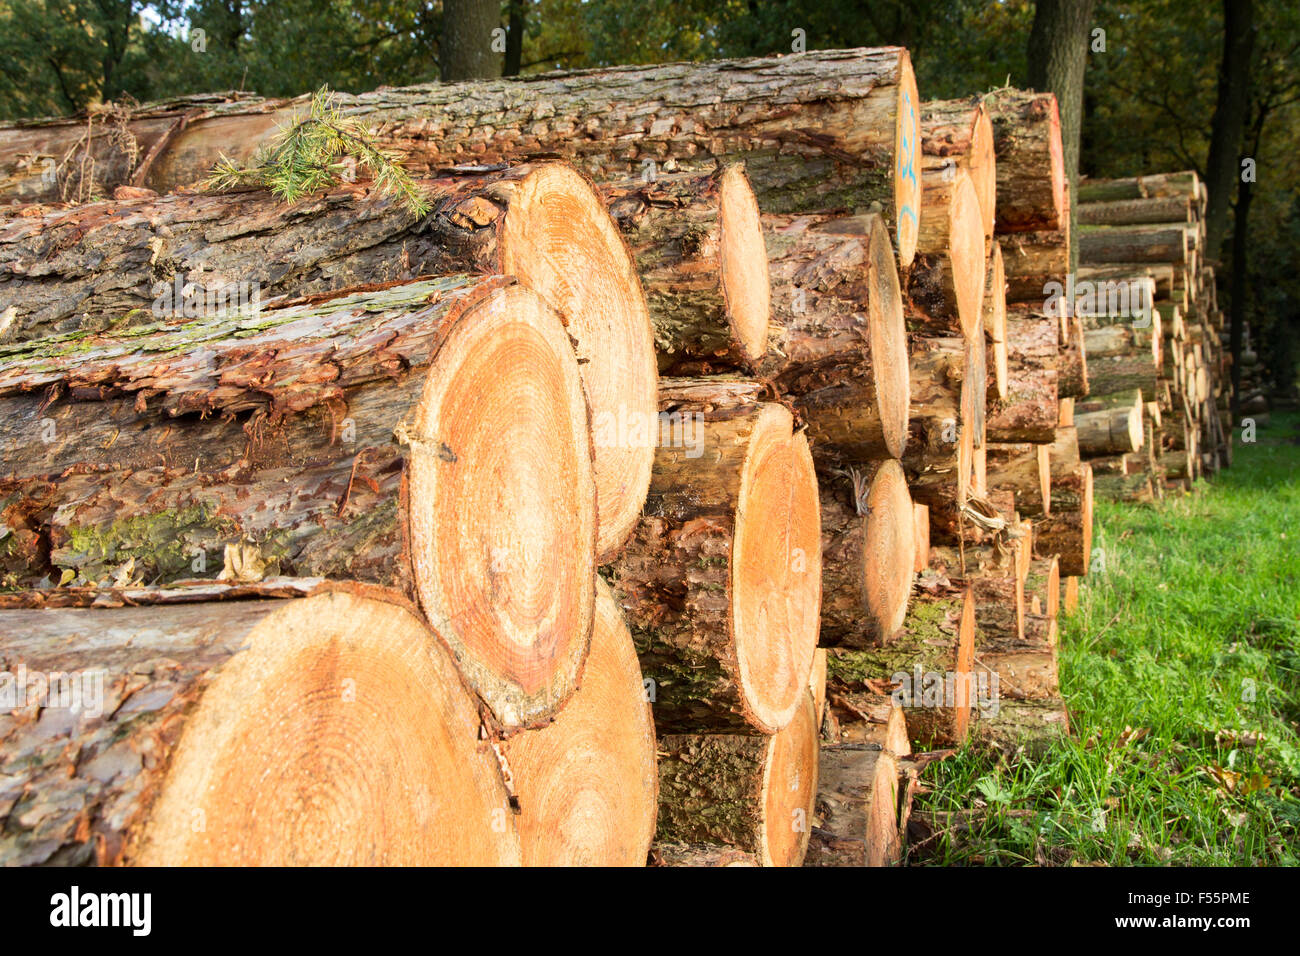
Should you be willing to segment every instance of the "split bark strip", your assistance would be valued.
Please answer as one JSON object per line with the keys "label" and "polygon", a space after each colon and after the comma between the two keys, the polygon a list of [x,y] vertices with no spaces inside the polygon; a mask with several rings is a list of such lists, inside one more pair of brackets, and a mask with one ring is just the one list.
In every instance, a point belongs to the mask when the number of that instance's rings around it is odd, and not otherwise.
{"label": "split bark strip", "polygon": [[813,446],[820,459],[822,447],[828,443],[852,447],[853,464],[903,455],[907,438],[910,379],[907,358],[907,338],[898,275],[893,252],[883,221],[879,216],[763,216],[772,286],[772,322],[768,351],[759,368],[759,375],[773,382],[780,393],[802,401],[800,411],[820,430]]}
{"label": "split bark strip", "polygon": [[656,843],[728,846],[753,854],[760,866],[794,867],[803,864],[818,786],[818,735],[812,698],[805,687],[790,724],[772,736],[670,734],[659,739],[659,810]]}
{"label": "split bark strip", "polygon": [[807,685],[817,640],[821,586],[821,546],[817,482],[804,433],[792,436],[792,416],[784,406],[757,401],[723,381],[666,379],[662,391],[664,411],[694,425],[695,443],[660,442],[644,515],[621,557],[609,568],[636,644],[643,672],[653,682],[655,723],[659,732],[776,733],[792,719]]}
{"label": "split bark strip", "polygon": [[516,734],[501,744],[502,755],[509,768],[518,808],[517,823],[524,866],[644,866],[655,830],[658,781],[654,724],[633,641],[609,586],[597,578],[595,616],[590,652],[583,668],[579,690],[549,726]]}
{"label": "split bark strip", "polygon": [[4,864],[213,866],[394,865],[519,865],[520,850],[505,784],[494,752],[481,742],[478,703],[464,685],[449,654],[398,595],[354,587],[297,600],[259,600],[112,609],[0,611],[0,657],[32,673],[64,672],[74,681],[95,679],[104,692],[102,714],[26,703],[5,721],[0,859]]}
{"label": "split bark strip", "polygon": [[0,362],[0,399],[9,427],[0,439],[0,514],[12,533],[5,542],[4,585],[27,588],[69,569],[83,582],[108,582],[120,577],[161,585],[192,576],[210,553],[228,548],[224,577],[250,581],[272,573],[352,579],[394,587],[415,598],[499,723],[507,729],[547,720],[572,693],[590,636],[596,519],[588,417],[576,355],[560,318],[533,292],[507,278],[454,276],[263,309],[256,318],[199,319],[155,329],[145,341],[134,330],[9,346]]}
{"label": "split bark strip", "polygon": [[0,284],[0,299],[18,304],[24,338],[73,325],[93,329],[158,320],[150,312],[161,280],[165,296],[188,281],[207,286],[210,295],[258,282],[262,297],[324,293],[344,287],[455,273],[512,275],[541,295],[565,320],[575,343],[597,434],[595,454],[600,514],[600,553],[607,559],[631,530],[643,502],[653,455],[652,444],[630,442],[624,432],[649,430],[656,414],[654,340],[632,258],[595,190],[579,173],[560,163],[539,163],[498,171],[456,174],[420,184],[434,210],[420,222],[393,200],[362,196],[360,187],[336,191],[287,207],[264,192],[169,197],[146,203],[104,203],[11,222],[0,230],[0,270],[12,276]]}
{"label": "split bark strip", "polygon": [[974,698],[971,680],[975,631],[975,603],[969,590],[938,588],[933,591],[916,587],[903,631],[895,643],[867,649],[833,649],[828,656],[828,674],[839,684],[859,685],[891,683],[906,675],[908,684],[896,690],[902,705],[909,737],[914,746],[925,748],[960,745],[967,735]]}
{"label": "split bark strip", "polygon": [[1049,93],[1035,93],[1007,88],[985,95],[984,101],[993,129],[997,177],[997,207],[996,230],[1000,233],[1068,229],[1067,183],[1064,164],[1058,106],[1055,96]]}
{"label": "split bark strip", "polygon": [[846,476],[823,476],[821,480],[822,552],[822,596],[820,642],[825,645],[863,646],[890,640],[904,624],[913,578],[915,515],[903,468],[891,459],[874,468],[864,468]]}
{"label": "split bark strip", "polygon": [[914,503],[914,533],[915,555],[913,569],[915,573],[919,573],[929,566],[930,556],[930,532],[929,507],[920,503]]}
{"label": "split bark strip", "polygon": [[[434,84],[337,96],[337,106],[347,118],[369,126],[381,147],[397,151],[412,172],[466,163],[489,164],[537,156],[563,156],[599,181],[639,175],[649,161],[665,168],[744,155],[762,208],[775,213],[835,207],[854,210],[881,204],[903,266],[912,262],[920,204],[919,100],[908,52],[900,46],[810,53],[805,55],[595,70],[459,84]],[[259,146],[306,108],[308,97],[293,100],[255,100],[227,105],[193,118],[156,160],[145,185],[162,193],[203,179],[223,151],[237,162],[248,161]],[[82,130],[80,124],[56,123],[45,126],[0,130],[0,176],[19,179],[0,199],[49,200],[49,189],[40,182],[41,165],[20,176],[16,165],[20,154],[61,155]],[[142,148],[148,150],[158,134],[155,127],[132,127]],[[105,180],[106,191],[119,183]]]}
{"label": "split bark strip", "polygon": [[641,178],[600,185],[599,191],[628,242],[643,284],[654,332],[660,374],[699,374],[737,368],[751,371],[767,350],[770,289],[767,258],[758,207],[741,164],[728,164],[712,174],[659,175],[651,182]]}

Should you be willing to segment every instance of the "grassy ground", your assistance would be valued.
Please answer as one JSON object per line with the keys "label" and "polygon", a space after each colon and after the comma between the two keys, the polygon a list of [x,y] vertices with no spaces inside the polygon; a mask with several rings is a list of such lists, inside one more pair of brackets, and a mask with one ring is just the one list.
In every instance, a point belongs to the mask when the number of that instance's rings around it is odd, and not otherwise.
{"label": "grassy ground", "polygon": [[917,811],[931,826],[911,850],[911,863],[1253,865],[1300,864],[1300,417],[1277,415],[1255,444],[1237,444],[1234,466],[1189,495],[1150,506],[1098,505],[1093,570],[1081,587],[1079,613],[1063,622],[1060,665],[1062,692],[1070,708],[1074,738],[1056,745],[1039,760],[997,758],[968,749],[929,768],[925,777],[933,791],[921,798]]}

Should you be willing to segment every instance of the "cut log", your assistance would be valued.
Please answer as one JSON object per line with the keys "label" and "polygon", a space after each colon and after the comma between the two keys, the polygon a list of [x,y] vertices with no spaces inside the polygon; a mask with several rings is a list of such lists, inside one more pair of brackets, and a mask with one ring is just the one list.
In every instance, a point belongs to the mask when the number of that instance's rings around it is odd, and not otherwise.
{"label": "cut log", "polygon": [[1007,282],[1006,299],[1008,303],[1024,302],[1041,309],[1051,301],[1052,293],[1059,288],[1063,290],[1067,282],[1069,269],[1070,237],[1067,230],[1038,230],[1040,231],[1000,233],[996,237],[1002,253],[1004,273]]}
{"label": "cut log", "polygon": [[851,217],[763,216],[773,287],[773,318],[769,349],[758,374],[775,383],[781,394],[793,396],[814,395],[811,402],[845,403],[846,441],[861,410],[869,415],[859,422],[875,452],[858,461],[901,456],[905,450],[910,389],[906,334],[898,276],[892,248],[881,218],[875,215]]}
{"label": "cut log", "polygon": [[[907,452],[903,459],[913,498],[933,507],[959,505],[966,500],[973,469],[975,433],[962,416],[962,410],[973,408],[977,400],[972,392],[980,383],[969,379],[970,349],[967,341],[961,337],[921,338],[915,342],[910,364],[912,409]],[[822,436],[833,439],[814,417],[821,409],[805,410],[815,443]],[[851,456],[856,450],[849,446],[846,453]],[[868,460],[868,455],[859,455],[857,460]],[[871,451],[871,445],[861,451]]]}
{"label": "cut log", "polygon": [[955,178],[957,171],[966,171],[970,176],[978,199],[985,239],[992,238],[995,220],[997,178],[992,126],[987,109],[975,98],[931,102],[923,104],[921,115],[922,169],[942,177]]}
{"label": "cut log", "polygon": [[1155,401],[1158,397],[1158,380],[1160,367],[1156,365],[1150,348],[1139,352],[1105,355],[1094,358],[1090,354],[1088,361],[1089,394],[1106,395],[1140,388],[1145,401]]}
{"label": "cut log", "polygon": [[549,726],[516,734],[501,744],[518,808],[516,819],[524,866],[644,866],[655,830],[658,784],[654,724],[633,641],[611,590],[598,578],[591,649],[584,665],[579,690]]}
{"label": "cut log", "polygon": [[770,736],[734,735],[669,735],[660,737],[658,842],[723,845],[754,854],[761,866],[799,867],[805,855],[818,784],[818,734],[811,695],[804,689],[792,720],[782,731]]}
{"label": "cut log", "polygon": [[995,442],[1025,442],[1046,443],[1054,440],[1059,416],[1057,357],[1058,330],[1054,322],[1040,318],[1010,318],[1006,319],[1009,358],[1007,398],[994,402],[986,421],[987,438]]}
{"label": "cut log", "polygon": [[843,743],[822,746],[819,755],[819,789],[805,866],[878,867],[897,865],[902,853],[899,826],[899,769],[897,755],[877,743]]}
{"label": "cut log", "polygon": [[0,313],[10,301],[17,306],[22,338],[71,326],[83,330],[170,320],[178,316],[211,319],[246,292],[256,300],[245,320],[256,328],[262,300],[273,296],[315,294],[432,274],[493,273],[516,276],[562,315],[575,342],[596,431],[595,454],[600,510],[600,552],[607,557],[630,532],[643,502],[653,455],[653,444],[626,441],[628,432],[649,433],[655,416],[655,360],[651,327],[631,258],[594,189],[577,172],[559,163],[541,163],[502,171],[463,173],[420,184],[434,211],[419,221],[392,199],[358,198],[356,186],[286,206],[262,191],[224,196],[180,195],[147,202],[103,203],[61,211],[33,219],[19,218],[0,228],[0,259],[8,259],[8,279],[0,284]]}
{"label": "cut log", "polygon": [[823,645],[861,646],[890,640],[903,625],[913,581],[915,515],[903,468],[893,459],[875,468],[841,477],[824,477],[821,483],[822,541],[822,595],[820,640]]}
{"label": "cut log", "polygon": [[[1183,196],[1154,196],[1147,198],[1123,199],[1100,202],[1082,202],[1078,208],[1078,221],[1080,225],[1115,225],[1160,224],[1192,221],[1191,197]],[[1089,187],[1083,183],[1080,188],[1081,197]]]}
{"label": "cut log", "polygon": [[1096,180],[1086,179],[1080,182],[1078,191],[1080,203],[1108,202],[1156,197],[1184,196],[1195,202],[1204,197],[1204,188],[1194,170],[1181,172],[1152,174],[1135,177]]}
{"label": "cut log", "polygon": [[400,589],[413,597],[452,649],[461,669],[504,728],[546,721],[573,691],[590,636],[596,521],[589,429],[577,358],[560,319],[537,295],[508,279],[455,276],[264,309],[254,323],[243,317],[191,320],[152,331],[145,351],[133,330],[11,346],[0,366],[0,399],[9,427],[0,439],[0,512],[14,536],[7,549],[5,585],[23,587],[71,573],[82,583],[141,579],[158,585],[216,570],[226,549],[225,577],[243,580],[276,573],[357,579]]}
{"label": "cut log", "polygon": [[1060,698],[1044,700],[1000,701],[995,718],[977,720],[974,724],[972,735],[977,745],[1006,755],[1025,755],[1033,759],[1041,758],[1054,744],[1070,734],[1068,710]]}
{"label": "cut log", "polygon": [[1095,494],[1107,500],[1134,503],[1155,501],[1155,494],[1150,474],[1133,474],[1129,475],[1101,475],[1096,478],[1094,488]]}
{"label": "cut log", "polygon": [[909,270],[906,290],[909,325],[923,334],[936,335],[958,334],[969,336],[982,327],[986,261],[979,200],[969,173],[960,170],[954,177],[936,173],[926,174],[916,259]]}
{"label": "cut log", "polygon": [[996,229],[998,233],[1068,228],[1067,181],[1063,155],[1059,113],[1056,98],[1052,93],[1035,93],[1006,88],[985,95],[984,101],[992,123],[997,169],[997,212]]}
{"label": "cut log", "polygon": [[[1080,576],[1087,574],[1091,556],[1093,521],[1093,496],[1092,473],[1090,466],[1086,462],[1080,465],[1076,475],[1063,475],[1053,479],[1053,512],[1033,524],[1034,553],[1038,558],[1057,556],[1061,575]],[[1066,507],[1074,501],[1078,507],[1071,509]]]}
{"label": "cut log", "polygon": [[1078,596],[1079,578],[1076,576],[1070,576],[1065,578],[1063,585],[1063,593],[1062,606],[1066,616],[1071,615],[1077,611],[1078,605]]}
{"label": "cut log", "polygon": [[623,553],[609,570],[636,643],[644,675],[652,681],[655,722],[659,732],[775,733],[791,720],[805,692],[817,641],[821,587],[821,547],[817,481],[804,432],[792,437],[792,417],[786,407],[728,393],[725,381],[666,379],[662,392],[664,414],[677,417],[694,440],[660,443],[644,516]]}
{"label": "cut log", "polygon": [[995,538],[988,544],[961,548],[945,546],[932,549],[932,565],[951,579],[959,580],[971,589],[974,602],[977,628],[1018,636],[1023,634],[1026,607],[1019,557],[1020,539]]}
{"label": "cut log", "polygon": [[1022,515],[1032,517],[1049,513],[1051,498],[1051,446],[1046,444],[1020,443],[989,443],[987,462],[987,483],[991,489],[1013,491],[1017,509]]}
{"label": "cut log", "polygon": [[1186,229],[1181,225],[1146,227],[1093,227],[1080,230],[1078,241],[1080,261],[1088,264],[1145,262],[1158,263],[1183,263],[1189,261],[1189,255]]}
{"label": "cut log", "polygon": [[[334,96],[342,115],[369,127],[380,147],[397,152],[413,172],[465,163],[488,165],[529,156],[560,155],[601,181],[639,175],[651,161],[665,168],[744,154],[762,208],[775,213],[839,207],[854,211],[881,204],[904,266],[913,258],[920,196],[919,101],[909,55],[902,47],[815,52],[806,55],[594,70],[458,84],[435,84]],[[97,143],[98,183],[106,194],[129,179],[162,193],[200,181],[223,154],[244,163],[286,123],[306,112],[308,96],[293,100],[252,99],[220,106],[144,107],[142,121],[128,125],[142,156],[151,158],[147,168],[120,162],[114,167]],[[0,130],[0,178],[15,180],[0,198],[49,201],[58,187],[42,181],[43,162],[19,170],[20,156],[50,156],[59,162],[85,131],[85,122],[76,119]]]}
{"label": "cut log", "polygon": [[677,174],[605,184],[598,188],[629,244],[643,283],[654,331],[660,374],[692,374],[730,368],[752,369],[766,352],[770,311],[768,265],[758,207],[741,164],[729,164],[707,175]]}
{"label": "cut log", "polygon": [[[10,710],[0,734],[5,754],[5,817],[0,829],[0,860],[7,864],[196,866],[519,865],[521,851],[497,756],[481,740],[478,704],[464,686],[451,657],[402,599],[391,592],[353,588],[296,599],[105,609],[0,611],[0,653],[26,682],[27,700]],[[32,700],[36,675],[60,677]]]}
{"label": "cut log", "polygon": [[1004,399],[1009,393],[1009,357],[1006,301],[1006,285],[1000,244],[992,243],[986,262],[985,297],[982,314],[984,332],[986,337],[991,383],[990,395],[997,399]]}
{"label": "cut log", "polygon": [[1073,426],[1058,428],[1056,438],[1050,447],[1051,474],[1053,478],[1073,472],[1080,463],[1080,452],[1076,427]]}
{"label": "cut log", "polygon": [[975,629],[975,606],[970,591],[938,587],[933,591],[917,587],[903,631],[894,644],[868,649],[833,649],[828,656],[828,674],[839,684],[893,683],[900,686],[893,692],[903,707],[909,737],[915,747],[958,746],[966,737],[974,698],[971,680]]}
{"label": "cut log", "polygon": [[992,692],[989,697],[998,702],[981,710],[981,718],[997,716],[993,712],[1009,701],[1044,700],[1059,698],[1060,694],[1055,637],[1055,622],[1042,615],[1028,617],[1023,637],[1006,628],[981,626],[976,641],[975,660],[976,674]]}
{"label": "cut log", "polygon": [[1086,455],[1121,455],[1141,448],[1143,439],[1142,416],[1142,398],[1137,389],[1103,396],[1098,400],[1075,406],[1074,426],[1079,442],[1079,451]]}

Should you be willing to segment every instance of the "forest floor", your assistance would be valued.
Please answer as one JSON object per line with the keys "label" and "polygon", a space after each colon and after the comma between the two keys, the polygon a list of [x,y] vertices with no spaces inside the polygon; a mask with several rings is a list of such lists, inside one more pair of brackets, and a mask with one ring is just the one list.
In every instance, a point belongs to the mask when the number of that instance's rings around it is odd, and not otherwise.
{"label": "forest floor", "polygon": [[993,756],[970,747],[928,768],[913,819],[908,862],[914,865],[1300,865],[1300,415],[1276,415],[1254,443],[1236,443],[1234,465],[1190,494],[1151,505],[1097,504],[1093,571],[1082,581],[1078,613],[1061,621],[1060,678],[1074,733],[1038,758]]}

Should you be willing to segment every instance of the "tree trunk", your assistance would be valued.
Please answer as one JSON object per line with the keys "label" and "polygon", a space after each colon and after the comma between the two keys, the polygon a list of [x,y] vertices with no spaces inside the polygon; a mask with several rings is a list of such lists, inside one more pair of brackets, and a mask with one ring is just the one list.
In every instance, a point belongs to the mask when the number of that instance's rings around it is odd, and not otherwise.
{"label": "tree trunk", "polygon": [[[521,852],[498,760],[481,739],[479,708],[443,647],[398,594],[354,586],[296,599],[105,609],[0,611],[0,656],[19,660],[27,698],[7,716],[0,738],[7,758],[0,858],[5,864],[194,866],[519,865]],[[57,673],[47,695],[36,682]]]}
{"label": "tree trunk", "polygon": [[[429,85],[336,96],[341,113],[372,128],[381,147],[398,152],[412,172],[470,162],[485,165],[532,156],[562,155],[599,181],[639,175],[649,162],[665,169],[744,155],[761,208],[770,213],[834,208],[855,212],[880,203],[903,267],[912,263],[920,198],[919,102],[908,52],[898,46],[875,49],[817,52],[799,56],[605,69],[448,85]],[[249,99],[235,103],[190,102],[178,112],[161,105],[142,107],[140,119],[128,125],[143,155],[155,157],[138,183],[163,193],[202,180],[223,153],[242,164],[308,104],[305,96],[294,100]],[[84,130],[80,121],[57,121],[46,125],[0,128],[0,181],[14,180],[0,200],[47,201],[57,196],[41,179],[42,162],[20,171],[20,158],[35,154],[60,160]],[[101,170],[107,192],[142,171],[123,167],[121,176]]]}
{"label": "tree trunk", "polygon": [[804,861],[818,787],[818,734],[811,695],[804,688],[791,722],[772,736],[670,734],[659,738],[659,804],[657,842],[730,846],[753,855],[761,866],[795,867]]}
{"label": "tree trunk", "polygon": [[641,508],[653,458],[653,443],[627,440],[653,431],[656,408],[653,335],[632,260],[595,191],[578,173],[560,163],[544,163],[485,173],[461,173],[422,184],[434,212],[417,222],[393,201],[340,190],[288,207],[261,192],[225,196],[181,195],[144,203],[98,204],[15,221],[0,232],[0,260],[21,277],[0,284],[0,312],[8,301],[17,305],[24,338],[72,326],[96,329],[121,321],[153,321],[182,309],[178,288],[191,281],[201,286],[192,313],[217,311],[207,304],[249,282],[260,297],[322,293],[349,286],[463,272],[515,275],[562,314],[575,341],[593,420],[600,515],[600,554],[608,559],[630,532]]}
{"label": "tree trunk", "polygon": [[[1083,115],[1085,72],[1087,67],[1094,0],[1035,0],[1035,15],[1030,37],[1028,55],[1030,88],[1054,93],[1060,109],[1060,130],[1065,178],[1069,190],[1067,200],[1077,192],[1080,145]],[[1068,217],[1070,232],[1077,230],[1074,209],[1078,203],[1072,203]],[[1074,271],[1080,254],[1071,254],[1070,272]]]}
{"label": "tree trunk", "polygon": [[666,380],[661,393],[664,411],[692,439],[661,438],[643,518],[610,573],[633,634],[644,673],[653,683],[655,722],[660,732],[774,733],[791,721],[807,682],[817,641],[821,577],[821,547],[817,483],[804,432],[792,437],[792,418],[786,407],[731,394],[710,380]]}
{"label": "tree trunk", "polygon": [[[0,402],[11,425],[0,444],[0,515],[13,532],[6,548],[4,585],[25,588],[70,571],[88,583],[122,578],[164,583],[206,572],[207,554],[226,548],[227,577],[275,573],[355,579],[395,587],[415,597],[501,725],[512,728],[548,719],[573,690],[590,631],[596,521],[589,427],[577,359],[561,320],[538,296],[508,278],[456,276],[266,307],[253,321],[243,316],[185,321],[151,333],[147,352],[132,331],[12,346],[0,369]],[[504,472],[498,466],[500,435],[509,434],[512,457],[527,466]]]}
{"label": "tree trunk", "polygon": [[1142,448],[1144,438],[1142,397],[1137,388],[1101,396],[1076,407],[1075,426],[1080,452],[1085,455],[1124,454]]}
{"label": "tree trunk", "polygon": [[655,332],[655,345],[661,374],[700,374],[736,368],[751,370],[767,351],[770,287],[767,256],[758,208],[741,165],[733,163],[707,175],[686,174],[662,175],[651,181],[636,178],[603,185],[598,189],[629,245],[641,278]]}
{"label": "tree trunk", "polygon": [[1222,58],[1219,65],[1216,109],[1211,122],[1211,135],[1205,185],[1208,200],[1206,210],[1207,242],[1210,257],[1218,260],[1224,242],[1228,235],[1228,218],[1230,198],[1240,175],[1239,162],[1244,131],[1249,109],[1252,75],[1251,65],[1255,35],[1253,0],[1223,0],[1224,25]]}
{"label": "tree trunk", "polygon": [[518,803],[517,826],[524,866],[644,866],[655,830],[658,785],[654,723],[633,641],[611,590],[598,578],[591,645],[578,691],[550,725],[511,736],[500,746]]}
{"label": "tree trunk", "polygon": [[[861,423],[867,444],[877,447],[877,457],[901,457],[906,447],[910,393],[907,341],[896,264],[883,221],[875,215],[863,217],[796,216],[763,216],[772,286],[772,320],[767,353],[758,372],[786,396],[810,396],[809,402],[837,404],[839,392],[853,393],[845,400],[856,405],[861,394],[870,413]],[[841,441],[853,443],[855,426],[847,415]]]}
{"label": "tree trunk", "polygon": [[443,0],[443,29],[438,51],[442,82],[447,83],[501,76],[501,61],[492,48],[494,39],[493,33],[500,25],[500,0]]}

